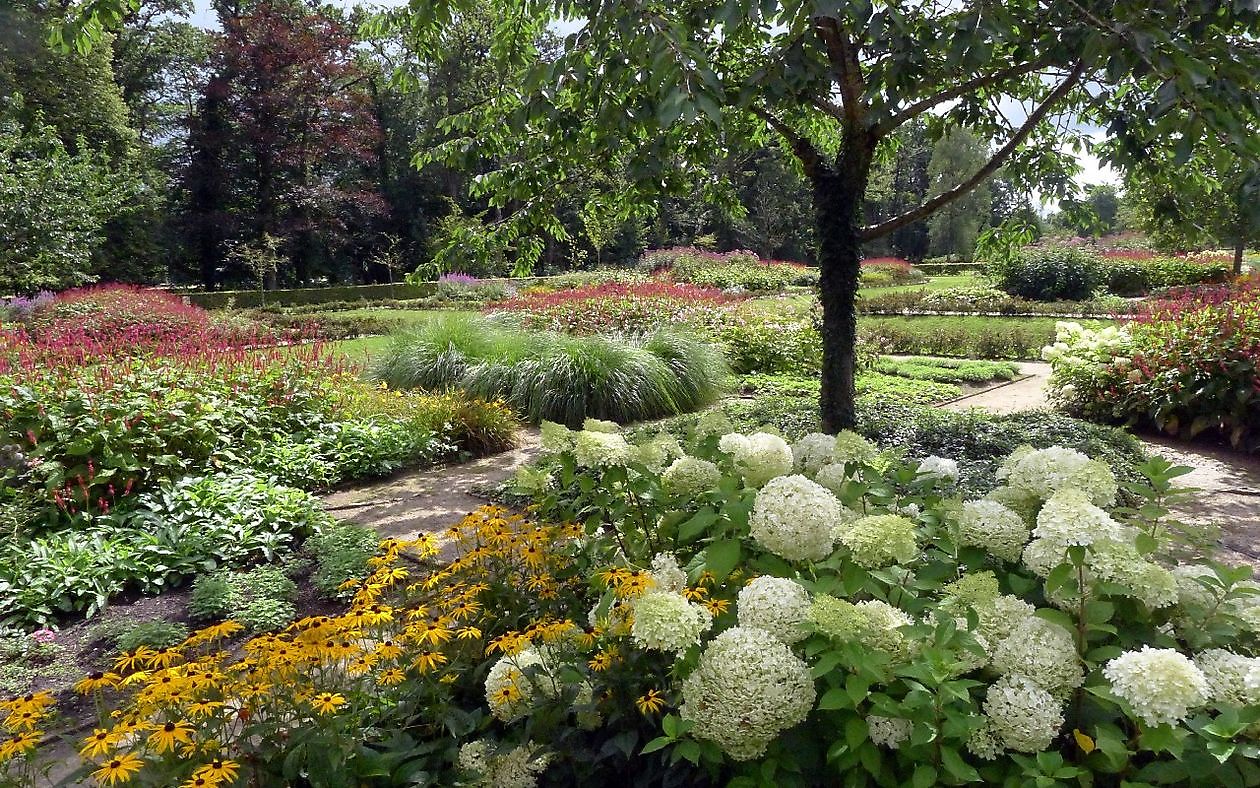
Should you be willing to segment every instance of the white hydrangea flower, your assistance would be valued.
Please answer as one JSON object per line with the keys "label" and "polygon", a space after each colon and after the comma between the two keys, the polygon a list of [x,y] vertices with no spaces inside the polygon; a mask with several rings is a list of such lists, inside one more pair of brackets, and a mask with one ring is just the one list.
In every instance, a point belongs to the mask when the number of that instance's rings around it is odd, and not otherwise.
{"label": "white hydrangea flower", "polygon": [[732,432],[733,425],[728,417],[719,410],[711,410],[702,414],[696,423],[694,430],[696,437],[700,439],[714,435],[722,436]]}
{"label": "white hydrangea flower", "polygon": [[1131,542],[1118,542],[1109,539],[1095,542],[1091,547],[1086,559],[1086,564],[1092,576],[1101,581],[1120,584],[1130,589],[1133,596],[1141,601],[1151,610],[1175,605],[1179,599],[1177,579],[1171,571],[1145,558]]}
{"label": "white hydrangea flower", "polygon": [[808,633],[803,625],[810,617],[811,602],[807,591],[798,583],[790,579],[768,576],[760,576],[748,583],[739,593],[737,603],[738,626],[765,630],[790,645],[804,639]]}
{"label": "white hydrangea flower", "polygon": [[978,621],[978,632],[989,642],[995,644],[1007,638],[1026,619],[1034,616],[1035,607],[1020,598],[1012,595],[1000,595],[989,605],[977,609]]}
{"label": "white hydrangea flower", "polygon": [[772,479],[792,473],[794,461],[791,448],[780,436],[762,432],[746,436],[736,433],[724,435],[719,442],[719,449],[732,457],[734,468],[744,479],[746,484],[751,487],[761,487]]}
{"label": "white hydrangea flower", "polygon": [[638,647],[659,651],[680,653],[699,641],[701,635],[708,630],[712,623],[712,614],[703,606],[690,601],[680,594],[662,590],[648,590],[632,601],[632,615],[631,636]]}
{"label": "white hydrangea flower", "polygon": [[836,435],[833,448],[832,457],[834,463],[842,464],[854,462],[861,463],[869,463],[878,456],[879,450],[875,445],[857,433],[847,430],[843,430]]}
{"label": "white hydrangea flower", "polygon": [[1019,675],[1004,675],[988,688],[983,710],[991,722],[991,730],[1005,748],[1026,753],[1034,753],[1047,749],[1064,723],[1063,707],[1052,695],[1027,677]]}
{"label": "white hydrangea flower", "polygon": [[932,455],[922,460],[917,469],[918,474],[938,477],[947,481],[956,481],[959,476],[959,466],[955,460]]}
{"label": "white hydrangea flower", "polygon": [[826,489],[803,476],[778,476],[770,481],[757,494],[749,521],[751,537],[766,550],[789,560],[821,560],[832,552],[834,543],[832,529],[842,516],[842,508],[838,500]]}
{"label": "white hydrangea flower", "polygon": [[995,472],[995,478],[1000,481],[1007,481],[1013,471],[1023,459],[1037,450],[1029,444],[1022,444],[1015,449],[999,466]]}
{"label": "white hydrangea flower", "polygon": [[829,435],[821,433],[812,433],[805,436],[792,446],[794,461],[796,471],[812,477],[824,466],[831,463],[835,445],[835,438]]}
{"label": "white hydrangea flower", "polygon": [[582,429],[586,431],[606,433],[618,433],[622,430],[619,425],[613,421],[601,420],[587,417],[583,422]]}
{"label": "white hydrangea flower", "polygon": [[1091,460],[1068,475],[1065,486],[1083,491],[1095,505],[1102,507],[1110,507],[1115,505],[1118,492],[1118,483],[1112,470],[1103,462],[1096,460]]}
{"label": "white hydrangea flower", "polygon": [[898,629],[915,623],[909,615],[898,609],[879,600],[864,601],[857,604],[827,595],[818,595],[811,606],[810,619],[817,631],[837,641],[857,641],[882,651],[897,659],[905,659],[915,651],[914,644]]}
{"label": "white hydrangea flower", "polygon": [[1254,705],[1260,703],[1260,687],[1249,685],[1248,678],[1254,674],[1260,678],[1260,659],[1241,655],[1219,648],[1202,652],[1194,657],[1193,662],[1203,674],[1207,683],[1209,701],[1237,706]]}
{"label": "white hydrangea flower", "polygon": [[1025,451],[1017,448],[1018,460],[1013,454],[1003,466],[1005,480],[1009,486],[1030,491],[1045,500],[1064,487],[1072,473],[1089,462],[1089,458],[1081,452],[1058,446],[1053,446],[1045,449]]}
{"label": "white hydrangea flower", "polygon": [[572,451],[574,447],[574,432],[565,426],[554,422],[543,420],[540,425],[542,454],[551,455]]}
{"label": "white hydrangea flower", "polygon": [[998,558],[1014,563],[1019,561],[1024,548],[1030,537],[1030,530],[1020,515],[997,501],[983,499],[964,503],[958,520],[958,536],[960,545],[981,548]]}
{"label": "white hydrangea flower", "polygon": [[971,734],[966,745],[969,752],[985,760],[994,761],[1004,753],[1002,742],[995,732],[993,724],[985,718],[985,723]]}
{"label": "white hydrangea flower", "polygon": [[1001,486],[992,490],[984,496],[984,500],[991,500],[1001,504],[1017,514],[1026,524],[1033,525],[1043,502],[1037,495],[1028,491],[1007,486]]}
{"label": "white hydrangea flower", "polygon": [[457,766],[464,771],[480,774],[484,773],[487,768],[488,759],[491,753],[489,745],[485,741],[477,740],[461,745],[457,758]]}
{"label": "white hydrangea flower", "polygon": [[687,575],[679,565],[675,556],[669,553],[659,553],[652,559],[650,574],[657,589],[674,593],[681,594],[687,585]]}
{"label": "white hydrangea flower", "polygon": [[898,749],[900,745],[909,739],[913,730],[913,723],[909,720],[901,718],[893,718],[875,715],[871,715],[866,718],[870,739],[874,744],[892,749]]}
{"label": "white hydrangea flower", "polygon": [[461,769],[476,775],[476,781],[468,784],[484,788],[536,788],[538,775],[545,771],[551,757],[531,741],[497,755],[484,741],[473,741],[462,746],[456,762]]}
{"label": "white hydrangea flower", "polygon": [[664,486],[669,490],[677,494],[693,495],[716,488],[721,479],[721,472],[717,465],[707,460],[690,456],[684,456],[675,460],[662,474],[661,479]]}
{"label": "white hydrangea flower", "polygon": [[839,531],[839,539],[850,551],[852,560],[859,565],[869,568],[879,568],[894,563],[907,563],[918,557],[917,530],[913,521],[898,515],[874,515],[861,518],[844,526]]}
{"label": "white hydrangea flower", "polygon": [[1149,725],[1174,724],[1184,719],[1191,711],[1207,702],[1209,687],[1203,672],[1187,657],[1172,649],[1159,649],[1144,645],[1140,650],[1127,652],[1107,663],[1102,673],[1111,683],[1113,693],[1128,703],[1135,715]]}
{"label": "white hydrangea flower", "polygon": [[[559,690],[542,655],[535,648],[527,648],[516,654],[503,656],[490,668],[485,681],[485,696],[494,716],[506,722],[514,720],[528,713],[538,697],[554,697]],[[512,697],[504,691],[513,686],[519,693],[519,697]]]}
{"label": "white hydrangea flower", "polygon": [[822,466],[814,475],[815,481],[835,494],[839,495],[847,478],[845,464],[833,463]]}
{"label": "white hydrangea flower", "polygon": [[918,504],[913,502],[902,505],[898,504],[893,504],[888,509],[893,513],[909,519],[914,520],[918,518],[922,511]]}
{"label": "white hydrangea flower", "polygon": [[1080,686],[1085,678],[1072,634],[1061,626],[1036,616],[1030,616],[1015,624],[1008,636],[998,641],[992,650],[991,659],[993,667],[1002,675],[1023,675],[1052,694],[1060,694]]}
{"label": "white hydrangea flower", "polygon": [[705,649],[696,668],[683,682],[680,718],[694,723],[692,735],[713,741],[734,760],[747,760],[761,756],[769,742],[783,731],[802,722],[812,710],[816,696],[814,682],[808,666],[781,641],[764,630],[736,626],[720,634]]}
{"label": "white hydrangea flower", "polygon": [[620,433],[594,432],[585,430],[574,434],[574,457],[579,466],[589,468],[622,465],[631,459],[631,447]]}
{"label": "white hydrangea flower", "polygon": [[1105,511],[1092,504],[1086,494],[1079,490],[1068,488],[1056,492],[1049,498],[1037,517],[1037,525],[1033,532],[1034,537],[1051,541],[1065,547],[1076,545],[1088,545],[1097,540],[1106,539],[1118,540],[1128,532]]}
{"label": "white hydrangea flower", "polygon": [[660,474],[671,462],[685,455],[677,439],[668,435],[662,434],[631,448],[631,458],[645,466],[655,473]]}

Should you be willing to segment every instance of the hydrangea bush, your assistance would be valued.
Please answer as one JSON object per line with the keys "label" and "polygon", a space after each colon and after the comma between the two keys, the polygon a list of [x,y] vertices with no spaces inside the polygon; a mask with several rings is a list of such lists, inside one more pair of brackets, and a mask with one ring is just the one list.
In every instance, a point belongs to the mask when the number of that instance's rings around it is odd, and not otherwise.
{"label": "hydrangea bush", "polygon": [[[1163,500],[1177,469],[1148,463],[1146,484],[1131,485],[1143,506],[1114,508],[1116,482],[1087,456],[1061,448],[1019,449],[1002,463],[1002,482],[983,500],[959,494],[944,458],[894,458],[847,434],[832,439],[829,455],[818,435],[802,447],[816,479],[785,443],[729,432],[718,418],[703,418],[692,434],[631,441],[606,423],[544,429],[544,457],[520,477],[529,515],[486,508],[451,529],[444,564],[432,539],[406,562],[407,545],[389,542],[371,577],[347,583],[355,601],[343,617],[309,619],[233,652],[200,632],[168,654],[125,655],[115,674],[80,684],[119,716],[82,747],[92,769],[141,771],[150,784],[175,784],[217,764],[246,769],[258,785],[278,785],[300,773],[311,785],[337,785],[349,774],[438,785],[715,784],[742,786],[999,784],[1004,785],[1243,785],[1259,783],[1260,589],[1247,568],[1175,563]],[[24,732],[44,723],[47,705],[17,698],[4,711],[33,711],[30,724],[8,717],[19,744],[8,744],[0,759],[23,767],[36,755]],[[161,729],[187,722],[191,757],[167,758]],[[594,463],[579,457],[578,446],[624,440]],[[191,710],[206,697],[211,725]],[[671,483],[662,471],[693,459]],[[187,696],[162,689],[168,678]]]}

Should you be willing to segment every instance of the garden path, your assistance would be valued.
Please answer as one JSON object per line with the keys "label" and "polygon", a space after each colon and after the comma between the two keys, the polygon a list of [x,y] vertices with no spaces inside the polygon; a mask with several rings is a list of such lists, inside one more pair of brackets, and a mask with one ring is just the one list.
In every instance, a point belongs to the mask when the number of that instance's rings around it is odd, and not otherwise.
{"label": "garden path", "polygon": [[[1148,451],[1162,456],[1174,463],[1195,468],[1192,472],[1178,479],[1179,486],[1195,488],[1200,492],[1176,511],[1180,518],[1191,523],[1222,525],[1218,558],[1229,563],[1244,562],[1260,568],[1260,459],[1206,444],[1187,445],[1158,436],[1139,436]],[[961,410],[975,407],[994,413],[1006,413],[1049,407],[1045,392],[1045,384],[1050,372],[1049,364],[1031,362],[1019,364],[1020,373],[1026,376],[1010,383],[957,399],[943,406],[950,409]]]}
{"label": "garden path", "polygon": [[439,534],[487,501],[475,494],[477,489],[493,486],[513,476],[517,469],[535,457],[539,447],[538,432],[532,428],[519,432],[517,448],[470,462],[441,468],[413,471],[376,483],[332,493],[323,497],[324,507],[338,518],[375,528],[384,537],[411,539],[422,533]]}

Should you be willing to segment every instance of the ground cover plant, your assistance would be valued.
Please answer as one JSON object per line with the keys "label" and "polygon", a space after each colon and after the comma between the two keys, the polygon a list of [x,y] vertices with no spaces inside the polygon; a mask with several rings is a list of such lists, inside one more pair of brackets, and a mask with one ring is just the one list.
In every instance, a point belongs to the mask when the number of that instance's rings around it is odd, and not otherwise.
{"label": "ground cover plant", "polygon": [[639,260],[639,268],[653,275],[667,277],[673,281],[726,290],[765,292],[781,291],[793,286],[810,286],[818,282],[818,269],[798,263],[761,259],[755,253],[744,250],[719,253],[688,247],[676,247],[668,249],[647,250]]}
{"label": "ground cover plant", "polygon": [[1204,433],[1225,437],[1233,446],[1254,452],[1260,445],[1260,289],[1252,282],[1232,286],[1188,289],[1149,303],[1136,317],[1118,327],[1095,329],[1072,323],[1060,323],[1055,342],[1043,351],[1053,370],[1049,385],[1058,404],[1072,412],[1103,421],[1147,425],[1174,435],[1193,437]]}
{"label": "ground cover plant", "polygon": [[484,309],[489,313],[507,313],[518,317],[525,327],[573,334],[592,334],[614,332],[629,334],[645,334],[667,325],[703,327],[719,323],[724,319],[726,308],[738,302],[738,298],[711,286],[654,281],[635,284],[612,283],[583,286],[566,290],[524,292],[512,299],[491,304]]}
{"label": "ground cover plant", "polygon": [[[517,477],[517,490],[534,501],[532,517],[486,506],[449,529],[454,556],[427,569],[414,563],[436,557],[435,539],[387,543],[344,615],[303,618],[281,632],[225,648],[241,625],[228,621],[196,633],[171,650],[124,653],[113,671],[81,681],[78,688],[102,708],[101,724],[82,741],[83,775],[174,785],[200,777],[216,783],[339,785],[350,775],[384,784],[590,784],[601,781],[703,785],[928,784],[964,781],[1011,785],[1117,781],[1214,785],[1254,783],[1260,776],[1248,728],[1260,719],[1255,689],[1258,587],[1245,571],[1209,563],[1174,564],[1167,507],[1179,469],[1151,461],[1129,489],[1142,506],[1116,507],[1120,483],[1106,463],[1059,445],[999,454],[983,491],[960,491],[952,457],[890,454],[854,433],[808,435],[792,444],[770,433],[742,434],[709,416],[686,435],[656,434],[633,440],[603,422],[575,431],[545,423],[543,460]],[[40,768],[39,735],[52,711],[50,697],[38,695],[6,702],[11,739],[0,767],[19,778]]]}
{"label": "ground cover plant", "polygon": [[579,336],[515,327],[476,317],[450,315],[398,335],[376,363],[372,375],[395,390],[421,389],[433,392],[456,390],[489,400],[503,401],[529,421],[553,420],[577,425],[587,418],[610,419],[630,422],[697,410],[715,400],[724,389],[728,370],[720,350],[692,335],[662,329],[645,336]]}
{"label": "ground cover plant", "polygon": [[1011,380],[1018,375],[1017,366],[1009,362],[921,357],[911,357],[902,358],[881,358],[874,362],[873,369],[882,373],[922,380],[959,383],[981,383],[998,380]]}
{"label": "ground cover plant", "polygon": [[976,287],[933,290],[909,288],[893,292],[883,291],[861,294],[857,306],[859,314],[944,313],[963,313],[1029,315],[1059,315],[1112,317],[1130,312],[1137,308],[1137,304],[1131,300],[1113,296],[1097,296],[1084,301],[1040,301],[1014,297],[997,288],[981,286]]}

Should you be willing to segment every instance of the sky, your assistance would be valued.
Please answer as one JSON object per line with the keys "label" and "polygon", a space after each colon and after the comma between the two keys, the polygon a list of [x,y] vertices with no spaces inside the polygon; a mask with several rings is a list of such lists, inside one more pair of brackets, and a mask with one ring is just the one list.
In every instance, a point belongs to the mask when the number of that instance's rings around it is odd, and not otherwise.
{"label": "sky", "polygon": [[[1083,170],[1077,180],[1083,185],[1103,183],[1117,185],[1121,179],[1116,171],[1100,164],[1096,158],[1086,153],[1079,155]],[[213,29],[217,28],[217,22],[209,0],[194,0],[194,11],[190,21],[202,27]],[[409,0],[373,0],[369,4],[359,0],[329,0],[333,3],[349,9],[358,5],[366,5],[382,7],[396,7],[406,5]],[[557,32],[563,35],[572,32],[579,27],[578,23],[569,22],[557,24]]]}

